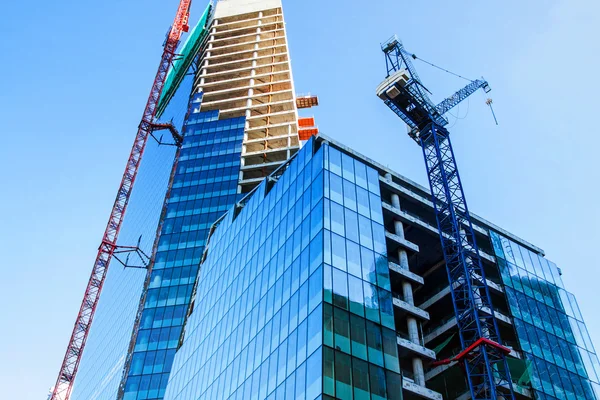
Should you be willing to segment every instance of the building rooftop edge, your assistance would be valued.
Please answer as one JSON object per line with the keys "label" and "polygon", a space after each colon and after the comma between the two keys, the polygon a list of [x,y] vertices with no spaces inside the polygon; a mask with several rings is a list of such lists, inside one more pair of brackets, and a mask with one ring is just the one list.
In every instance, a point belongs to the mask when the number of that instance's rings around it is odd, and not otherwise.
{"label": "building rooftop edge", "polygon": [[214,15],[214,19],[224,18],[234,16],[276,8],[282,7],[282,0],[218,0],[216,3],[216,9]]}

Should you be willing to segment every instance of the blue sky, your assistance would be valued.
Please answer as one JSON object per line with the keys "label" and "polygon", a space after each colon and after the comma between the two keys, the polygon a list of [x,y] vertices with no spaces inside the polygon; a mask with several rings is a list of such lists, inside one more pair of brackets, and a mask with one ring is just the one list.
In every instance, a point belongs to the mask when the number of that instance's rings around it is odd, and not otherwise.
{"label": "blue sky", "polygon": [[[314,112],[321,131],[421,184],[426,184],[421,151],[407,136],[405,126],[374,96],[374,89],[386,73],[379,43],[396,32],[408,48],[423,58],[470,77],[484,76],[490,82],[499,126],[495,126],[484,96],[478,93],[453,113],[462,119],[451,118],[453,142],[470,207],[472,211],[546,250],[547,256],[563,269],[565,286],[577,296],[593,340],[600,347],[600,319],[596,310],[600,277],[598,256],[600,218],[595,204],[599,195],[595,120],[598,91],[597,66],[600,62],[599,2],[591,0],[542,0],[491,2],[468,1],[458,2],[350,1],[284,0],[297,93],[318,93],[321,104]],[[0,346],[0,383],[23,400],[43,398],[55,379],[156,67],[165,33],[177,7],[177,0],[132,0],[125,2],[36,1],[3,3],[0,36],[2,91],[0,103],[3,136],[0,148],[1,215]],[[462,86],[464,82],[417,63],[420,75],[438,101]],[[196,20],[205,4],[197,0],[192,9]]]}

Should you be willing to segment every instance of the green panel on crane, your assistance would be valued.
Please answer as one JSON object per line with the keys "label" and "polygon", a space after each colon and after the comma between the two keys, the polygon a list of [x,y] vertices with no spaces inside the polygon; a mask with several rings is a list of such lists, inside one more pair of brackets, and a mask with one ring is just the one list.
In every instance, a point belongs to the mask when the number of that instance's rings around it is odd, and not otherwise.
{"label": "green panel on crane", "polygon": [[169,70],[157,109],[157,119],[160,118],[166,107],[178,88],[188,71],[208,33],[207,24],[211,11],[212,7],[210,3],[206,8],[202,16],[196,25],[191,31],[181,49],[180,55],[173,61],[173,65]]}

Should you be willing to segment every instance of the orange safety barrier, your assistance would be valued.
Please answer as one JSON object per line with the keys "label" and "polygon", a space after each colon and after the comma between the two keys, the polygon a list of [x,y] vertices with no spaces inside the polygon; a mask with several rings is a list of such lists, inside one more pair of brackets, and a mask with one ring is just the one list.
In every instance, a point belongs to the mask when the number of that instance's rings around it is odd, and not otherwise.
{"label": "orange safety barrier", "polygon": [[315,126],[315,122],[314,117],[302,117],[298,119],[298,123],[299,127],[305,128],[309,127],[313,127]]}
{"label": "orange safety barrier", "polygon": [[314,136],[318,134],[318,129],[316,128],[313,128],[309,129],[303,129],[299,130],[298,135],[299,133],[299,139],[302,140],[306,140],[310,139],[311,136]]}

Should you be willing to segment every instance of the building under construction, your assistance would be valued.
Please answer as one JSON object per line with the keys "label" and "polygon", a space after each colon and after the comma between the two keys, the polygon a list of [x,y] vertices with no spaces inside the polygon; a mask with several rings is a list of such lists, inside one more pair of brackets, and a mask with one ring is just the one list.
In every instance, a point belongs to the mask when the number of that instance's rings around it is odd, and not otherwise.
{"label": "building under construction", "polygon": [[442,114],[487,82],[477,81],[434,108],[419,89],[422,85],[398,40],[384,44],[389,73],[376,94],[411,127],[411,135],[423,149],[431,187],[425,188],[319,132],[312,117],[302,117],[303,109],[318,105],[316,96],[297,96],[294,87],[281,0],[222,0],[207,6],[195,26],[188,26],[191,1],[182,0],[165,46],[165,51],[61,369],[51,400],[128,399],[309,399],[600,399],[600,364],[575,299],[562,285],[561,269],[544,257],[544,251],[468,211],[460,186],[451,186],[459,171],[447,172],[454,162]]}

